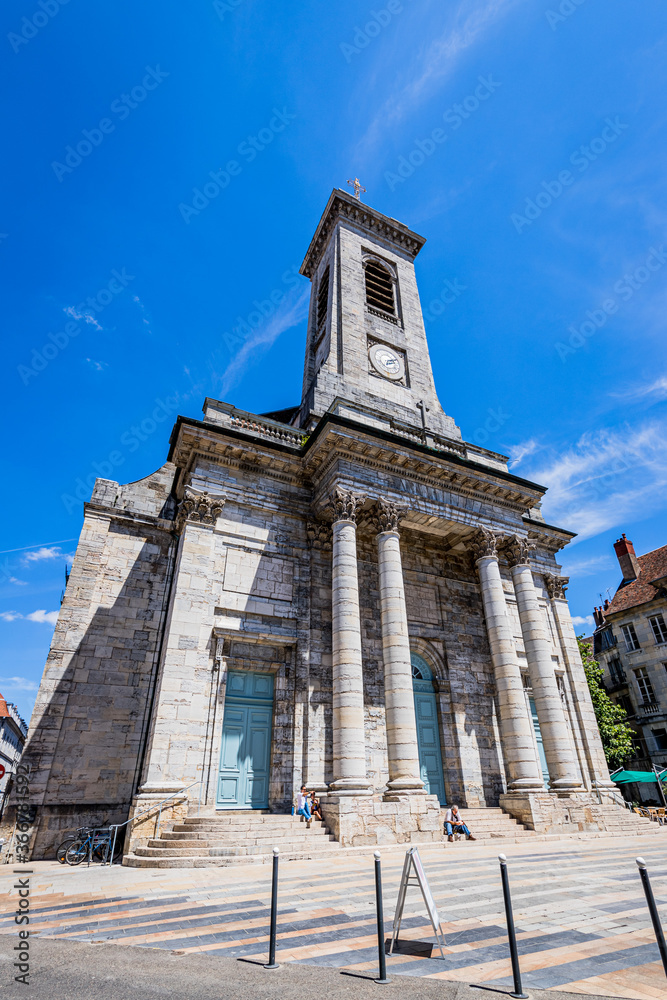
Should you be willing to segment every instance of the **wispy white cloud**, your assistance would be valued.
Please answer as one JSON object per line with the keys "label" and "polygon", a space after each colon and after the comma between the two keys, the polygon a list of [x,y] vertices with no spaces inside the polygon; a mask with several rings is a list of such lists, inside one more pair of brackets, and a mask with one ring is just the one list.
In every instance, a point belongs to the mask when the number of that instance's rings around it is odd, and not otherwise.
{"label": "wispy white cloud", "polygon": [[75,307],[71,306],[64,308],[64,313],[79,322],[82,321],[92,326],[98,331],[102,331],[103,327],[99,323],[92,312],[93,311],[80,311]]}
{"label": "wispy white cloud", "polygon": [[34,692],[38,690],[39,685],[35,682],[19,676],[15,676],[13,677],[0,677],[0,685],[4,691],[4,689],[9,689]]}
{"label": "wispy white cloud", "polygon": [[24,620],[44,624],[49,624],[55,626],[58,616],[58,611],[47,612],[44,608],[25,615],[15,611],[9,611],[0,613],[0,618],[8,622],[12,622],[18,620]]}
{"label": "wispy white cloud", "polygon": [[37,610],[25,616],[26,620],[55,626],[58,618],[58,612],[54,611],[48,612],[44,610]]}
{"label": "wispy white cloud", "polygon": [[299,291],[294,290],[288,294],[273,316],[263,325],[257,328],[242,345],[234,358],[220,376],[220,389],[221,399],[240,380],[252,363],[256,363],[260,356],[270,348],[282,333],[295,326],[307,317],[308,303],[310,292],[309,288],[304,288]]}
{"label": "wispy white cloud", "polygon": [[23,561],[26,565],[31,563],[65,557],[64,554],[59,547],[41,547],[41,548],[28,552],[23,557]]}
{"label": "wispy white cloud", "polygon": [[136,304],[137,304],[142,314],[142,322],[145,328],[145,332],[149,334],[153,333],[147,311],[139,296],[134,295],[131,300]]}
{"label": "wispy white cloud", "polygon": [[[431,41],[426,51],[420,49],[409,68],[407,76],[403,77],[396,89],[383,103],[360,143],[360,153],[370,153],[381,138],[388,130],[409,119],[416,109],[455,69],[459,56],[474,45],[497,21],[524,0],[465,0],[456,7],[443,31]],[[444,5],[439,9],[446,10]]]}
{"label": "wispy white cloud", "polygon": [[95,360],[91,358],[85,358],[86,362],[96,371],[102,371],[108,367],[108,363]]}
{"label": "wispy white cloud", "polygon": [[636,427],[625,425],[615,429],[603,429],[583,435],[575,444],[541,464],[533,463],[529,477],[549,487],[542,509],[548,522],[560,524],[578,533],[579,541],[592,537],[610,528],[622,526],[625,519],[636,521],[638,516],[648,517],[665,507],[665,487],[667,483],[667,426],[655,420]]}
{"label": "wispy white cloud", "polygon": [[595,625],[595,621],[593,615],[589,615],[585,616],[572,616],[572,623],[576,626],[582,626],[586,625],[591,627]]}
{"label": "wispy white cloud", "polygon": [[620,392],[611,392],[610,395],[615,398],[623,399],[629,401],[639,401],[646,400],[652,402],[657,402],[667,398],[667,375],[662,375],[646,383],[636,385]]}
{"label": "wispy white cloud", "polygon": [[590,576],[602,571],[613,568],[614,562],[609,554],[604,554],[583,559],[570,561],[567,552],[562,556],[564,572],[571,578],[578,578]]}
{"label": "wispy white cloud", "polygon": [[22,580],[15,577],[11,576],[8,582],[15,585],[20,586],[27,586],[27,581]]}
{"label": "wispy white cloud", "polygon": [[509,468],[515,468],[525,459],[533,454],[541,447],[536,438],[532,438],[509,447],[508,454],[510,459]]}

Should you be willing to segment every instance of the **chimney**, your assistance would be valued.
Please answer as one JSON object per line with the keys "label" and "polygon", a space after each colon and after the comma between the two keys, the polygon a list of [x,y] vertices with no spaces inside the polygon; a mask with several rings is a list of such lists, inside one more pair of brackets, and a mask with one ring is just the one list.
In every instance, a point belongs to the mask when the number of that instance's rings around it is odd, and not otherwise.
{"label": "chimney", "polygon": [[633,543],[627,539],[624,532],[621,538],[614,543],[614,547],[623,577],[623,582],[631,582],[637,579],[640,573],[640,566],[634,550]]}
{"label": "chimney", "polygon": [[594,609],[593,615],[596,627],[601,627],[604,623],[604,616],[601,608],[596,606]]}

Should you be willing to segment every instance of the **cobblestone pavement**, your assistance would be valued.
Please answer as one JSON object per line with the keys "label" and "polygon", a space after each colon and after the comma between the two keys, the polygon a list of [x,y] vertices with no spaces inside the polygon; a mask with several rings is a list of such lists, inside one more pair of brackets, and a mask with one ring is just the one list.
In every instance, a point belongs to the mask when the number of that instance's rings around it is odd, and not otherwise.
{"label": "cobblestone pavement", "polygon": [[[446,846],[425,846],[419,851],[441,916],[446,940],[445,961],[431,944],[434,940],[419,889],[409,890],[402,930],[406,940],[400,953],[388,958],[390,973],[507,987],[512,984],[496,852],[501,848],[507,853],[524,987],[649,1000],[667,995],[667,985],[634,859],[640,850],[646,859],[663,921],[667,925],[667,828],[664,836],[647,839],[571,840],[533,845],[466,846],[466,851],[447,851]],[[183,954],[204,953],[232,958],[266,956],[270,865],[244,865],[211,869],[147,870],[97,866],[68,868],[51,861],[33,863],[30,930],[34,935],[166,949]],[[281,862],[280,881],[278,960],[373,972],[377,959],[372,855],[344,851],[330,860]],[[386,931],[389,936],[405,850],[392,848],[382,850]],[[9,892],[9,915],[0,920],[0,933],[14,933],[11,869],[0,869],[2,889]]]}

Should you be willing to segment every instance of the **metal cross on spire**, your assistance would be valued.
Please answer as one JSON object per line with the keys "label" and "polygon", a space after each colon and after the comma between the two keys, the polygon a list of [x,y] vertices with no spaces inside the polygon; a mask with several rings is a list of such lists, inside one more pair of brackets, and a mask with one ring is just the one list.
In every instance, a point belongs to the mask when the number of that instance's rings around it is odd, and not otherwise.
{"label": "metal cross on spire", "polygon": [[358,178],[355,176],[354,180],[348,179],[347,182],[348,185],[353,185],[354,189],[354,196],[357,200],[361,201],[361,192],[366,193],[366,188],[362,186]]}

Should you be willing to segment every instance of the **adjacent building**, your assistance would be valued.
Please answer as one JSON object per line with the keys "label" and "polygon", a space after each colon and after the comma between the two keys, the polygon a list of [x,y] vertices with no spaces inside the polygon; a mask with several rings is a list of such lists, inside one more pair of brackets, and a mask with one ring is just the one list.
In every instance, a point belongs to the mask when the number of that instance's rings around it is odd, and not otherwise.
{"label": "adjacent building", "polygon": [[0,764],[4,772],[0,780],[0,820],[3,815],[7,798],[10,793],[17,764],[21,758],[28,730],[27,725],[18,712],[16,705],[7,702],[0,693]]}
{"label": "adjacent building", "polygon": [[[201,419],[179,416],[172,431],[166,464],[144,479],[127,485],[99,478],[89,503],[31,723],[26,759],[30,766],[30,800],[36,808],[32,856],[44,856],[71,828],[124,819],[182,791],[180,814],[192,807],[211,817],[232,810],[288,812],[302,782],[320,793],[327,826],[343,845],[440,840],[443,804],[501,807],[535,830],[613,828],[602,794],[612,788],[573,629],[557,554],[573,537],[569,530],[546,523],[540,508],[546,488],[508,472],[506,457],[466,441],[437,398],[413,265],[425,238],[340,190],[333,191],[300,269],[311,290],[301,399],[290,409],[257,415],[207,397]],[[140,822],[126,844],[126,863],[140,863],[165,850],[149,847]],[[163,806],[162,820],[177,814]]]}
{"label": "adjacent building", "polygon": [[[640,769],[649,769],[655,764],[667,768],[667,545],[639,556],[635,552],[633,544],[623,533],[614,545],[622,577],[613,599],[594,609],[596,629],[593,638],[593,654],[605,671],[604,683],[613,700],[626,710],[629,722],[635,731],[637,756],[628,766]],[[634,799],[659,801],[657,789],[649,785],[634,785],[628,790]]]}

